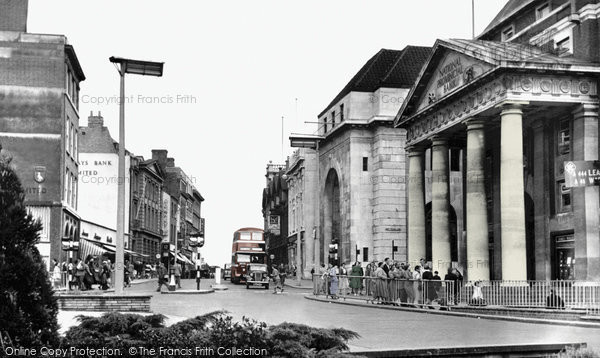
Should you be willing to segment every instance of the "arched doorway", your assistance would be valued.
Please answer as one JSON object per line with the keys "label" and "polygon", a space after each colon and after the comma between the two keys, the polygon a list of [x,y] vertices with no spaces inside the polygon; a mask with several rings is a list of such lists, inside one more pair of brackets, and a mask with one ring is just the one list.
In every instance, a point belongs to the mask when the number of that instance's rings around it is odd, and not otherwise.
{"label": "arched doorway", "polygon": [[528,193],[525,193],[525,217],[526,239],[527,275],[527,280],[535,280],[535,230],[534,213],[535,215],[534,206],[534,201]]}
{"label": "arched doorway", "polygon": [[326,177],[324,195],[324,208],[323,243],[324,249],[322,252],[321,262],[326,263],[339,264],[341,259],[341,255],[344,251],[345,247],[341,236],[340,191],[339,179],[337,173],[334,169],[330,169]]}
{"label": "arched doorway", "polygon": [[[458,260],[458,247],[457,224],[457,216],[454,209],[450,204],[449,209],[449,221],[450,239],[451,261],[456,263]],[[425,205],[426,221],[426,255],[425,260],[429,262],[433,261],[432,254],[432,203],[430,202]]]}

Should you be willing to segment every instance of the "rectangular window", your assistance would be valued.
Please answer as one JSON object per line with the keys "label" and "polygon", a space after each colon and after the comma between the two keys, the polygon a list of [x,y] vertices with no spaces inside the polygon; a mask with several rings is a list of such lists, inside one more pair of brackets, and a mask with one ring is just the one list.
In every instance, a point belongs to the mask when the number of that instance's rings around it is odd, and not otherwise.
{"label": "rectangular window", "polygon": [[564,179],[557,182],[557,190],[558,206],[559,212],[566,212],[571,210],[571,189],[566,187]]}
{"label": "rectangular window", "polygon": [[340,122],[343,122],[344,120],[344,104],[342,104],[344,103],[340,104]]}
{"label": "rectangular window", "polygon": [[368,252],[369,251],[368,247],[364,247],[363,250],[363,262],[367,262],[369,261],[369,257]]}
{"label": "rectangular window", "polygon": [[559,122],[557,146],[558,155],[566,155],[570,153],[570,119],[564,119]]}
{"label": "rectangular window", "polygon": [[331,114],[332,124],[332,128],[336,127],[335,126],[335,111],[332,111]]}
{"label": "rectangular window", "polygon": [[510,26],[504,29],[501,34],[501,39],[504,43],[504,41],[508,41],[510,39],[514,36],[514,25],[510,25]]}
{"label": "rectangular window", "polygon": [[556,41],[555,50],[558,55],[572,54],[571,46],[571,42],[570,37],[567,37],[557,42]]}
{"label": "rectangular window", "polygon": [[363,157],[362,166],[362,170],[366,172],[367,170],[368,172],[368,157]]}
{"label": "rectangular window", "polygon": [[541,5],[536,8],[536,20],[539,20],[544,18],[549,15],[551,10],[550,3],[548,2],[544,3],[546,4]]}
{"label": "rectangular window", "polygon": [[70,153],[70,118],[67,116],[65,119],[65,149],[67,153]]}
{"label": "rectangular window", "polygon": [[324,133],[326,134],[328,130],[328,128],[327,117],[323,117],[324,127]]}

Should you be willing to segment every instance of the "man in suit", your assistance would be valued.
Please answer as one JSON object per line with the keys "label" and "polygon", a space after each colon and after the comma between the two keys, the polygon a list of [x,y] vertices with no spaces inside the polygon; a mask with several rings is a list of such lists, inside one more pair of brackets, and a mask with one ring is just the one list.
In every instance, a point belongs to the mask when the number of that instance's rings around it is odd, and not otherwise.
{"label": "man in suit", "polygon": [[389,258],[385,258],[383,267],[382,267],[388,278],[390,277],[390,271],[391,263]]}

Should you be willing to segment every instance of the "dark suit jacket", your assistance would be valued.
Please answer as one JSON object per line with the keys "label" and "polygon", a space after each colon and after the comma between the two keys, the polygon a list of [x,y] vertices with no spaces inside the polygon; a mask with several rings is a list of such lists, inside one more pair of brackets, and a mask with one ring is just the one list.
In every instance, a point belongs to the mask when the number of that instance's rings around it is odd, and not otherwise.
{"label": "dark suit jacket", "polygon": [[388,264],[384,264],[383,263],[382,268],[386,274],[389,279],[390,276],[389,271],[390,273],[390,268],[386,265]]}

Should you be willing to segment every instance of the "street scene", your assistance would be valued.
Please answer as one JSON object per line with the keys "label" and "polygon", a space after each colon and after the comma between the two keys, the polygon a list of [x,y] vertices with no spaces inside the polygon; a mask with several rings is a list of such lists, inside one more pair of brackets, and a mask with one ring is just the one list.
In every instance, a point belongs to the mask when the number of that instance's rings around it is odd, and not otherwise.
{"label": "street scene", "polygon": [[600,0],[379,0],[368,3],[346,0],[287,2],[271,0],[206,3],[183,0],[167,3],[150,0],[87,2],[76,1],[0,0],[0,356],[42,357],[466,357],[600,357],[600,139],[598,86],[600,78]]}

